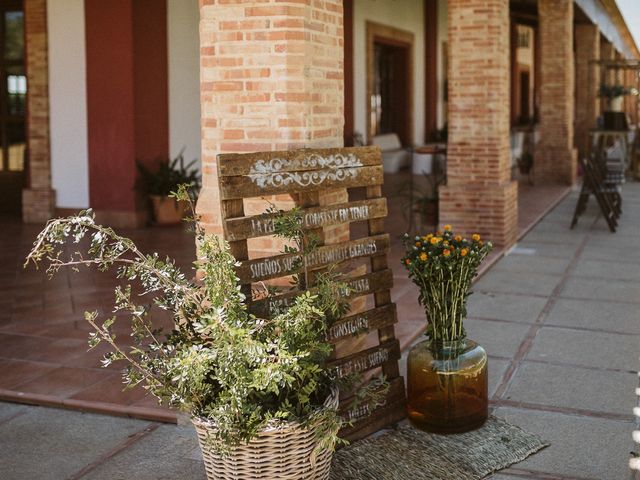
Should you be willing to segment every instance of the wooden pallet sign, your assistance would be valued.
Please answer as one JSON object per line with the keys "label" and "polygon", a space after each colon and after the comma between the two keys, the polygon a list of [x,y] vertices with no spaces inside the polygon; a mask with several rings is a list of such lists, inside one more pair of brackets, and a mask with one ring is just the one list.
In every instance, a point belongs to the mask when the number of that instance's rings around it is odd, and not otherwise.
{"label": "wooden pallet sign", "polygon": [[[244,199],[282,194],[294,195],[302,208],[302,221],[305,228],[319,235],[321,245],[306,259],[309,269],[321,269],[331,264],[350,265],[355,262],[366,266],[366,270],[348,278],[348,297],[368,300],[366,310],[351,313],[333,324],[327,334],[327,341],[340,346],[341,354],[335,353],[329,365],[340,376],[377,370],[382,372],[391,385],[387,397],[375,408],[362,406],[354,410],[349,408],[351,398],[342,399],[341,412],[352,424],[341,433],[351,441],[365,436],[405,417],[405,393],[403,380],[399,375],[400,347],[394,331],[397,315],[395,305],[391,301],[390,292],[394,277],[386,264],[390,245],[389,235],[384,231],[384,219],[387,214],[386,200],[382,195],[383,172],[380,150],[376,147],[356,147],[218,155],[218,170],[224,233],[233,254],[240,263],[237,270],[242,287],[248,293],[256,283],[290,276],[298,258],[296,253],[279,254],[264,258],[249,259],[247,239],[273,235],[274,230],[273,215],[244,215]],[[321,234],[324,227],[349,224],[354,222],[366,222],[366,236],[335,244],[325,245]],[[249,300],[249,310],[258,316],[266,317],[291,304],[300,292],[294,290],[266,298]],[[319,206],[318,194],[329,189],[357,187],[365,190],[364,199],[326,206]],[[374,332],[378,334],[375,345],[361,346],[363,337]]]}

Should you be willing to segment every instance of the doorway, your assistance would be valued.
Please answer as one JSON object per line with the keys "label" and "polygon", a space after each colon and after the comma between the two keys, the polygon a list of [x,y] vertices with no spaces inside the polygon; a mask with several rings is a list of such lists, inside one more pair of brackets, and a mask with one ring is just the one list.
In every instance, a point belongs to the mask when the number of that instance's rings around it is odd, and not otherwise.
{"label": "doorway", "polygon": [[412,33],[386,26],[367,22],[367,128],[367,135],[369,140],[377,135],[392,133],[397,134],[403,146],[413,146],[413,59],[414,37]]}
{"label": "doorway", "polygon": [[375,64],[375,79],[374,96],[375,100],[373,134],[397,133],[403,145],[410,145],[410,134],[406,120],[406,113],[411,107],[408,100],[407,82],[408,70],[408,48],[379,42],[375,42],[374,46]]}
{"label": "doorway", "polygon": [[26,157],[26,101],[27,87],[25,65],[24,14],[21,0],[0,0],[0,214],[20,216],[22,190],[25,185]]}
{"label": "doorway", "polygon": [[525,70],[521,70],[519,73],[520,77],[520,105],[518,119],[520,124],[526,124],[531,121],[530,108],[530,94],[531,90],[530,85],[530,75],[529,71]]}

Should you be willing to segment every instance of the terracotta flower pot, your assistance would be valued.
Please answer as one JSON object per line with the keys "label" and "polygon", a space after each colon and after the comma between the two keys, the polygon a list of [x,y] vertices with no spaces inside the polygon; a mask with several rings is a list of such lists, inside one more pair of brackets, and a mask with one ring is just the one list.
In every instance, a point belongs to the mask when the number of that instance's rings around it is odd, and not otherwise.
{"label": "terracotta flower pot", "polygon": [[155,222],[158,225],[173,225],[180,224],[186,213],[186,207],[185,202],[178,202],[173,198],[154,195],[150,196],[152,203]]}

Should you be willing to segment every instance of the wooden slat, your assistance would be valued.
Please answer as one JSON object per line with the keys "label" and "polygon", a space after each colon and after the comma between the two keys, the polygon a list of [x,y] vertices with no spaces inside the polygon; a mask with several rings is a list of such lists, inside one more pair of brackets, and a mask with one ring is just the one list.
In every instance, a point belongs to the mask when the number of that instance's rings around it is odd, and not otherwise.
{"label": "wooden slat", "polygon": [[356,397],[355,395],[342,400],[340,404],[339,411],[341,415],[346,421],[356,423],[377,410],[397,401],[405,401],[404,382],[401,377],[397,377],[397,378],[389,382],[389,390],[385,399],[376,407],[372,409],[367,403],[359,406],[353,407],[353,403]]}
{"label": "wooden slat", "polygon": [[[390,245],[388,233],[338,244],[319,247],[306,257],[307,268],[315,269],[353,259],[385,254],[388,250]],[[244,261],[235,269],[241,283],[246,284],[291,275],[294,270],[294,266],[301,256],[297,254],[283,254],[275,256]]]}
{"label": "wooden slat", "polygon": [[[304,228],[316,228],[387,217],[387,203],[385,198],[372,199],[338,204],[324,207],[307,208],[302,211],[302,220]],[[269,235],[274,233],[273,219],[279,214],[263,214],[247,217],[227,219],[225,223],[225,237],[229,241],[233,241]]]}
{"label": "wooden slat", "polygon": [[397,316],[395,304],[387,305],[345,317],[335,322],[327,332],[327,341],[334,343],[352,337],[368,333],[383,327],[395,324],[397,321]]}
{"label": "wooden slat", "polygon": [[349,188],[383,184],[383,173],[382,166],[366,166],[353,168],[316,170],[312,172],[303,172],[299,174],[295,172],[279,175],[258,175],[252,178],[248,176],[241,176],[223,177],[219,179],[220,195],[223,200],[238,198],[260,197],[265,195],[314,191],[332,188]]}
{"label": "wooden slat", "polygon": [[220,177],[248,175],[259,171],[280,172],[298,172],[324,169],[327,165],[338,168],[342,165],[351,165],[370,166],[381,165],[381,150],[377,147],[351,147],[347,148],[307,149],[285,151],[281,151],[235,154],[225,154],[217,155]]}
{"label": "wooden slat", "polygon": [[[376,291],[374,295],[374,301],[376,307],[391,303],[390,285],[389,289]],[[394,325],[389,325],[378,330],[378,337],[381,344],[396,338],[395,335]],[[369,236],[379,234],[385,231],[384,219],[375,219],[368,221]],[[372,272],[388,269],[386,256],[371,257],[371,268]],[[397,362],[389,362],[383,366],[383,372],[387,378],[391,379],[399,376],[399,368]],[[379,198],[383,195],[381,186],[370,186],[366,188],[366,198]]]}
{"label": "wooden slat", "polygon": [[383,406],[376,409],[368,416],[364,417],[357,421],[353,425],[343,428],[339,433],[340,437],[352,442],[360,439],[402,420],[406,417],[406,401],[403,394],[402,399],[390,400]]}
{"label": "wooden slat", "polygon": [[335,371],[337,378],[343,378],[352,374],[362,373],[375,368],[380,367],[389,362],[399,360],[400,356],[400,350],[399,343],[395,338],[379,345],[327,363],[327,367]]}
{"label": "wooden slat", "polygon": [[[240,199],[235,200],[221,201],[222,212],[223,218],[244,217],[244,202]],[[248,259],[248,248],[246,240],[241,240],[237,241],[233,241],[229,242],[229,249],[234,258],[239,261],[244,261]],[[240,286],[242,291],[246,298],[251,298],[251,285]]]}
{"label": "wooden slat", "polygon": [[[351,290],[349,298],[354,298],[376,292],[376,291],[390,288],[393,282],[393,272],[389,269],[371,273],[344,280]],[[252,302],[248,306],[249,311],[253,314],[259,317],[264,318],[270,317],[278,308],[285,308],[293,304],[300,291],[292,291]]]}

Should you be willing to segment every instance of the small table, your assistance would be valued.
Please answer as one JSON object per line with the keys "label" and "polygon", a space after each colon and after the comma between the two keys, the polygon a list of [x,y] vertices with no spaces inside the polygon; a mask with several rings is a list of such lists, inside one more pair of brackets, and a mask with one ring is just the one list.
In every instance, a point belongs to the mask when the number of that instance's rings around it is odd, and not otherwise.
{"label": "small table", "polygon": [[420,154],[445,154],[446,156],[447,151],[447,147],[442,144],[429,144],[431,145],[426,145],[414,148],[413,152]]}
{"label": "small table", "polygon": [[[413,148],[413,153],[411,157],[411,170],[413,174],[416,174],[414,167],[414,158],[413,154],[422,155],[432,155],[434,161],[436,155],[443,155],[446,157],[447,152],[447,148],[446,144],[437,144],[429,144]],[[433,168],[437,163],[432,160],[432,172],[436,174],[442,174],[446,175],[446,168],[447,167],[443,168],[444,172],[439,172]]]}

